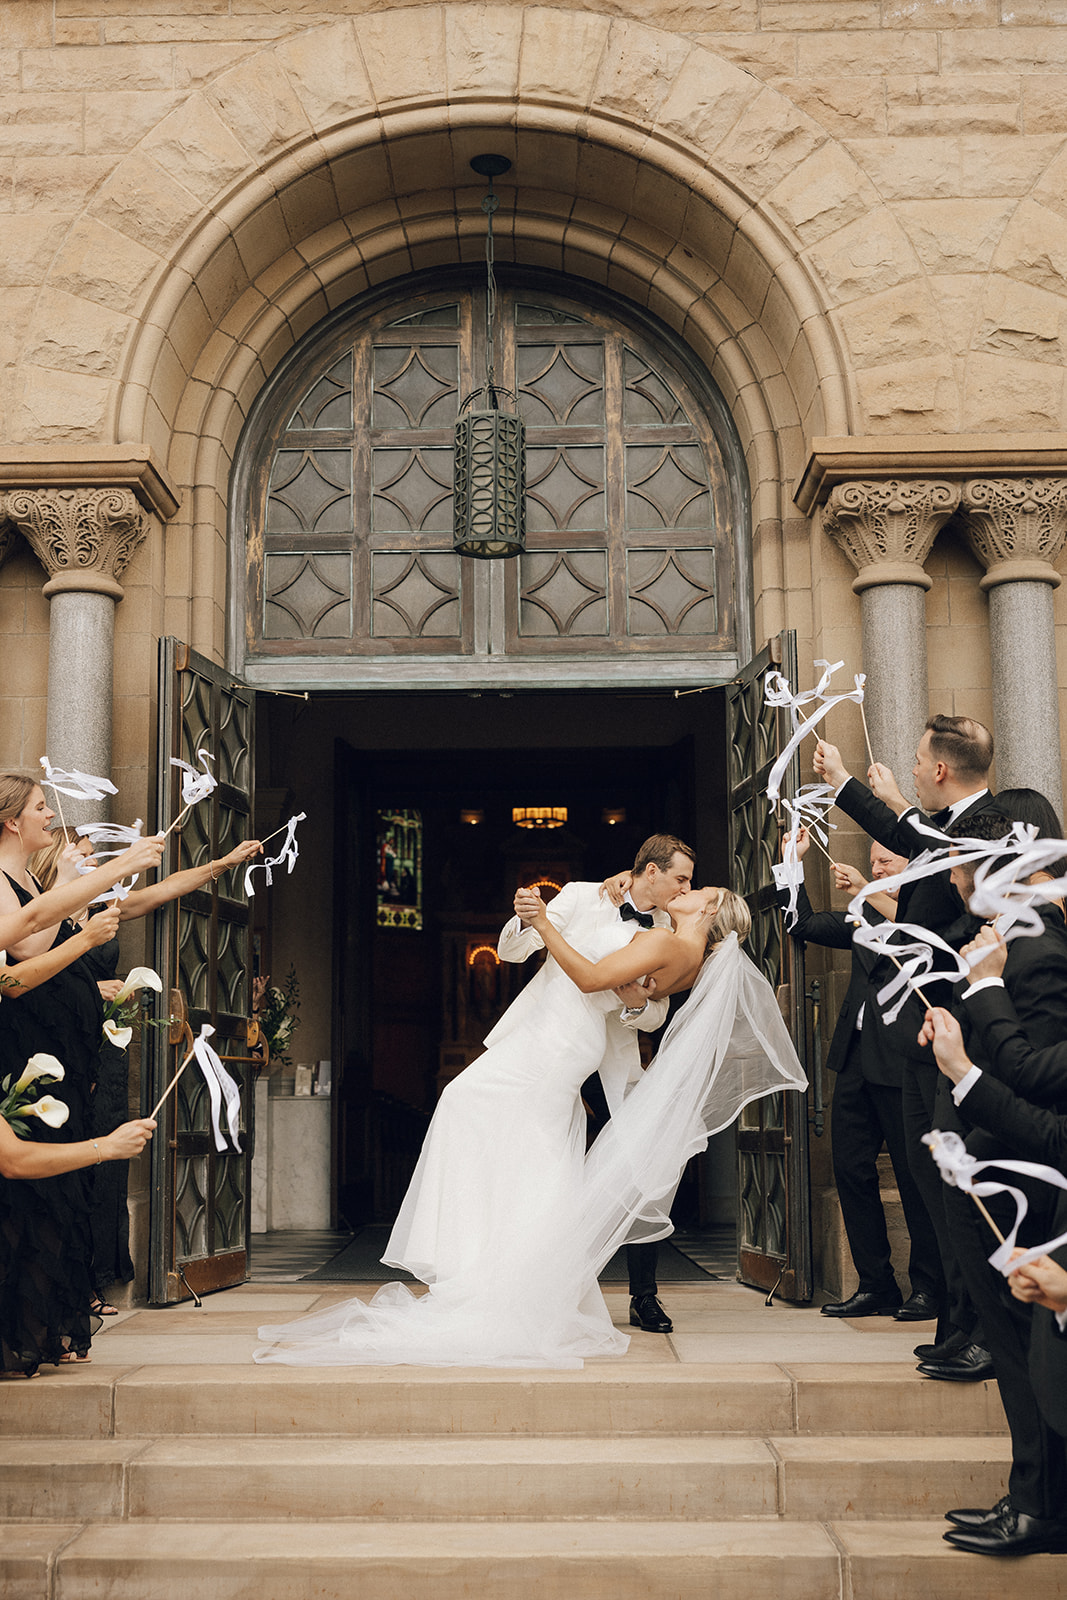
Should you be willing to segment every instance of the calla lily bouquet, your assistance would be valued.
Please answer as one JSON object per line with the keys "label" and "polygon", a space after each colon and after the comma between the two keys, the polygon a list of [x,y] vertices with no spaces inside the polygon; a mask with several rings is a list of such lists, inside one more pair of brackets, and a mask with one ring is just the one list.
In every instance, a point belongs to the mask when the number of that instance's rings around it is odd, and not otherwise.
{"label": "calla lily bouquet", "polygon": [[69,1118],[69,1107],[49,1094],[40,1094],[43,1084],[62,1081],[65,1075],[63,1066],[55,1057],[39,1052],[30,1058],[17,1081],[12,1082],[14,1074],[9,1074],[0,1085],[0,1116],[4,1117],[18,1137],[25,1139],[30,1137],[30,1120],[35,1117],[52,1128],[60,1128]]}
{"label": "calla lily bouquet", "polygon": [[103,1030],[108,1041],[118,1049],[126,1049],[133,1036],[133,1025],[142,1020],[148,997],[145,991],[162,992],[163,984],[158,974],[152,969],[141,966],[131,970],[115,997],[105,1003]]}

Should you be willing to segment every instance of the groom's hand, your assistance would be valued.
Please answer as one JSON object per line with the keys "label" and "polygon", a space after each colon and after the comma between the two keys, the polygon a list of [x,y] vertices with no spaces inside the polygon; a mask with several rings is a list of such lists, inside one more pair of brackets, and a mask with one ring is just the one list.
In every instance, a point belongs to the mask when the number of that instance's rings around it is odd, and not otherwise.
{"label": "groom's hand", "polygon": [[635,980],[614,989],[614,993],[630,1011],[642,1008],[654,997],[656,989],[656,980],[652,977],[647,977],[645,981]]}
{"label": "groom's hand", "polygon": [[534,887],[518,888],[514,900],[514,911],[524,926],[528,927],[532,925],[540,914],[543,908],[539,890]]}

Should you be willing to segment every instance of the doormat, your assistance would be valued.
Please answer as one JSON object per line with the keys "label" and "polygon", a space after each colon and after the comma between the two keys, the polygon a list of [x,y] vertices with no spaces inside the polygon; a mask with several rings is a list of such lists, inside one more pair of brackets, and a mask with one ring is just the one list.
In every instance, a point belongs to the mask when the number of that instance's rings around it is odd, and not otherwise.
{"label": "doormat", "polygon": [[[416,1282],[411,1275],[399,1269],[383,1267],[380,1259],[391,1231],[388,1224],[374,1224],[361,1227],[349,1243],[329,1261],[300,1280],[306,1282],[362,1283]],[[720,1275],[706,1269],[671,1243],[663,1242],[659,1249],[657,1275],[659,1284],[718,1281]],[[626,1251],[623,1247],[611,1258],[598,1277],[601,1284],[627,1284]]]}

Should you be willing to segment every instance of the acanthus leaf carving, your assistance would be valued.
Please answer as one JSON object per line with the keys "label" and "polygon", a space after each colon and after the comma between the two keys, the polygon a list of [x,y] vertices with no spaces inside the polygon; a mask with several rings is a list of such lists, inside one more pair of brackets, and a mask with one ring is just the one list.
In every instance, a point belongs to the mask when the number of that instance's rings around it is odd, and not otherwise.
{"label": "acanthus leaf carving", "polygon": [[846,554],[858,573],[854,588],[858,590],[879,582],[910,582],[929,588],[930,581],[922,569],[938,531],[960,506],[960,486],[947,480],[917,480],[856,481],[839,484],[833,489],[823,513],[823,527]]}
{"label": "acanthus leaf carving", "polygon": [[6,494],[6,515],[21,531],[50,577],[46,590],[69,589],[104,592],[118,599],[123,598],[119,579],[147,532],[148,519],[130,488],[14,489]]}
{"label": "acanthus leaf carving", "polygon": [[1055,477],[974,479],[965,483],[962,497],[968,540],[993,582],[1009,581],[1013,578],[1059,582],[1053,566],[1067,538],[1067,478]]}

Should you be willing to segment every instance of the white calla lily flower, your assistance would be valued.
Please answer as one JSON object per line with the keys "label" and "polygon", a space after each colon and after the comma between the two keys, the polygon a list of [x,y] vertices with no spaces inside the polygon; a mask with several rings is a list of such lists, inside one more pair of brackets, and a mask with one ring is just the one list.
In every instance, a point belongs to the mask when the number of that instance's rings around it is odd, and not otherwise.
{"label": "white calla lily flower", "polygon": [[133,1036],[133,1030],[131,1026],[118,1026],[114,1020],[109,1018],[103,1022],[103,1032],[112,1045],[119,1049],[126,1049]]}
{"label": "white calla lily flower", "polygon": [[12,1094],[21,1094],[35,1081],[40,1078],[50,1078],[61,1082],[65,1075],[63,1066],[54,1056],[44,1053],[37,1053],[29,1059],[21,1075],[13,1087]]}
{"label": "white calla lily flower", "polygon": [[52,1128],[58,1128],[65,1124],[69,1116],[69,1109],[67,1105],[50,1095],[44,1095],[34,1102],[20,1109],[20,1117],[36,1116]]}
{"label": "white calla lily flower", "polygon": [[112,1003],[119,1004],[142,988],[148,988],[162,993],[163,985],[158,974],[152,969],[140,965],[131,970]]}

